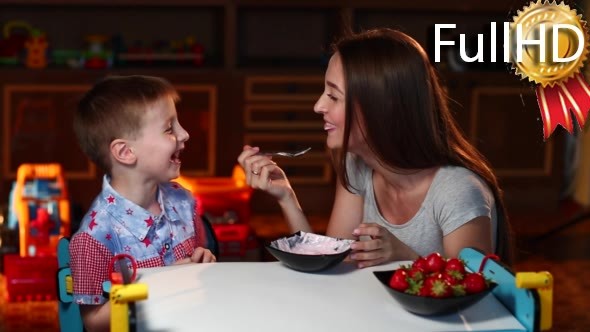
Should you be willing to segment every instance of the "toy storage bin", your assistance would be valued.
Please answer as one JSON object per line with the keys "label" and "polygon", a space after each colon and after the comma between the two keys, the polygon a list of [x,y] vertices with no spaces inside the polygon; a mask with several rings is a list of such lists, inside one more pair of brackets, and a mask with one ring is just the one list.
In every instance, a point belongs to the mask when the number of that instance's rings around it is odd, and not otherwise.
{"label": "toy storage bin", "polygon": [[6,288],[8,301],[43,301],[54,300],[56,297],[56,283],[55,278],[57,271],[57,258],[49,256],[41,257],[21,257],[17,254],[9,254],[4,256],[4,266],[6,281]]}
{"label": "toy storage bin", "polygon": [[219,247],[221,261],[260,261],[261,255],[261,248],[250,226],[246,224],[212,224],[217,238]]}

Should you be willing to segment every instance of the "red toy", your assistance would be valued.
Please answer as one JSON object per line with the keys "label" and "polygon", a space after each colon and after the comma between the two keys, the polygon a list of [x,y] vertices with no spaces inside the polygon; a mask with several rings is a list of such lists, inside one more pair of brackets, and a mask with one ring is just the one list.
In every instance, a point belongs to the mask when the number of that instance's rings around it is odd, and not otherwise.
{"label": "red toy", "polygon": [[199,210],[199,214],[206,216],[209,220],[215,232],[219,245],[221,260],[257,260],[259,245],[249,224],[250,214],[250,201],[252,190],[247,184],[244,170],[239,166],[235,166],[231,177],[207,177],[191,178],[182,176],[175,180],[181,185],[193,193]]}
{"label": "red toy", "polygon": [[[41,207],[37,209],[37,218],[30,221],[31,235],[31,241],[33,245],[37,248],[45,248],[49,246],[49,242],[50,234],[51,230],[55,228],[55,222],[51,220],[47,209]],[[48,252],[42,250],[35,252],[37,256],[51,255],[55,255],[55,250],[51,250]]]}
{"label": "red toy", "polygon": [[[61,237],[68,237],[70,233],[70,206],[63,169],[60,164],[23,164],[18,168],[11,207],[16,213],[18,221],[19,235],[19,254],[4,255],[4,263],[8,301],[51,300],[57,298],[55,277],[57,272],[57,243]],[[27,183],[41,180],[45,181],[52,189],[49,193],[27,192]]]}

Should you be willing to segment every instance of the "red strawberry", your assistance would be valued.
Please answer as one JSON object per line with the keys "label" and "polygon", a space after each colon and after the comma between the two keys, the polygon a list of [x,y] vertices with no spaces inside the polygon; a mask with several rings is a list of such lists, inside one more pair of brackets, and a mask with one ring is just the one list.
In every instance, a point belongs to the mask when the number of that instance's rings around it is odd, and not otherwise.
{"label": "red strawberry", "polygon": [[424,280],[419,280],[417,281],[413,279],[409,278],[407,280],[409,284],[408,290],[407,288],[405,291],[405,293],[415,295],[420,295],[421,290],[424,288],[423,285]]}
{"label": "red strawberry", "polygon": [[445,298],[453,296],[453,290],[451,285],[446,281],[441,279],[441,280],[434,283],[431,292],[435,298]]}
{"label": "red strawberry", "polygon": [[465,267],[463,261],[457,258],[451,258],[447,260],[444,270],[447,271],[456,271],[464,275],[466,271],[465,272]]}
{"label": "red strawberry", "polygon": [[430,295],[430,291],[429,287],[427,287],[423,284],[422,284],[419,290],[416,295],[424,297],[429,297]]}
{"label": "red strawberry", "polygon": [[390,287],[399,291],[403,292],[407,290],[409,286],[409,284],[407,280],[407,271],[403,269],[397,269],[394,273],[390,279],[389,284]]}
{"label": "red strawberry", "polygon": [[429,272],[442,272],[445,266],[446,262],[444,258],[442,257],[440,253],[436,252],[432,253],[426,257],[427,266],[426,271]]}
{"label": "red strawberry", "polygon": [[453,296],[457,297],[458,296],[465,296],[466,294],[465,288],[463,284],[452,285]]}
{"label": "red strawberry", "polygon": [[463,285],[467,294],[473,294],[481,292],[485,290],[487,286],[485,279],[481,273],[469,273],[464,276]]}
{"label": "red strawberry", "polygon": [[437,278],[433,275],[426,277],[422,283],[422,286],[419,291],[418,295],[420,296],[427,297],[431,297],[431,293],[432,285],[436,279]]}
{"label": "red strawberry", "polygon": [[413,268],[418,268],[423,270],[424,271],[428,271],[428,264],[425,257],[420,257],[414,261],[412,265]]}
{"label": "red strawberry", "polygon": [[408,270],[408,277],[416,282],[423,280],[426,276],[426,272],[421,268],[417,267],[413,267]]}
{"label": "red strawberry", "polygon": [[431,276],[426,279],[426,288],[429,296],[437,298],[444,298],[449,297],[453,295],[453,291],[451,286],[448,282],[443,279],[441,274],[436,274]]}
{"label": "red strawberry", "polygon": [[456,285],[460,283],[464,276],[456,271],[452,270],[453,271],[446,271],[442,273],[442,279],[446,281],[451,285]]}

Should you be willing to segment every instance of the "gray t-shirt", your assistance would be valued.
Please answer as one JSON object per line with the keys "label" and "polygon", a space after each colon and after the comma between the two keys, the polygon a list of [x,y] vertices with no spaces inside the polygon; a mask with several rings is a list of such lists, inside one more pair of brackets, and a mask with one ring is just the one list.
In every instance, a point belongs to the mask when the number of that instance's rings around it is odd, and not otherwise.
{"label": "gray t-shirt", "polygon": [[476,217],[485,216],[491,218],[492,228],[492,242],[494,252],[497,224],[497,214],[494,196],[485,182],[477,175],[466,168],[454,166],[444,166],[438,170],[419,210],[412,218],[402,225],[392,225],[381,214],[376,203],[373,187],[372,175],[373,171],[360,159],[349,155],[347,159],[347,171],[351,186],[350,190],[364,198],[363,223],[376,223],[384,227],[420,255],[425,256],[433,252],[444,253],[442,238]]}

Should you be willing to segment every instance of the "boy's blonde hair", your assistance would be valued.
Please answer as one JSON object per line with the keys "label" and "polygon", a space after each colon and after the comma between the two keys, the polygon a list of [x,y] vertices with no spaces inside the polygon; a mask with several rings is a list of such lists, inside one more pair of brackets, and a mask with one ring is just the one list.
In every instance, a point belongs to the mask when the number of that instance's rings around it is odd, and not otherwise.
{"label": "boy's blonde hair", "polygon": [[177,102],[179,97],[172,84],[163,78],[147,76],[133,75],[135,76],[109,76],[99,82],[81,98],[74,116],[73,126],[80,146],[86,155],[109,175],[112,167],[110,157],[110,143],[117,138],[134,138],[139,132],[142,126],[142,119],[148,105],[167,97],[172,97]]}

